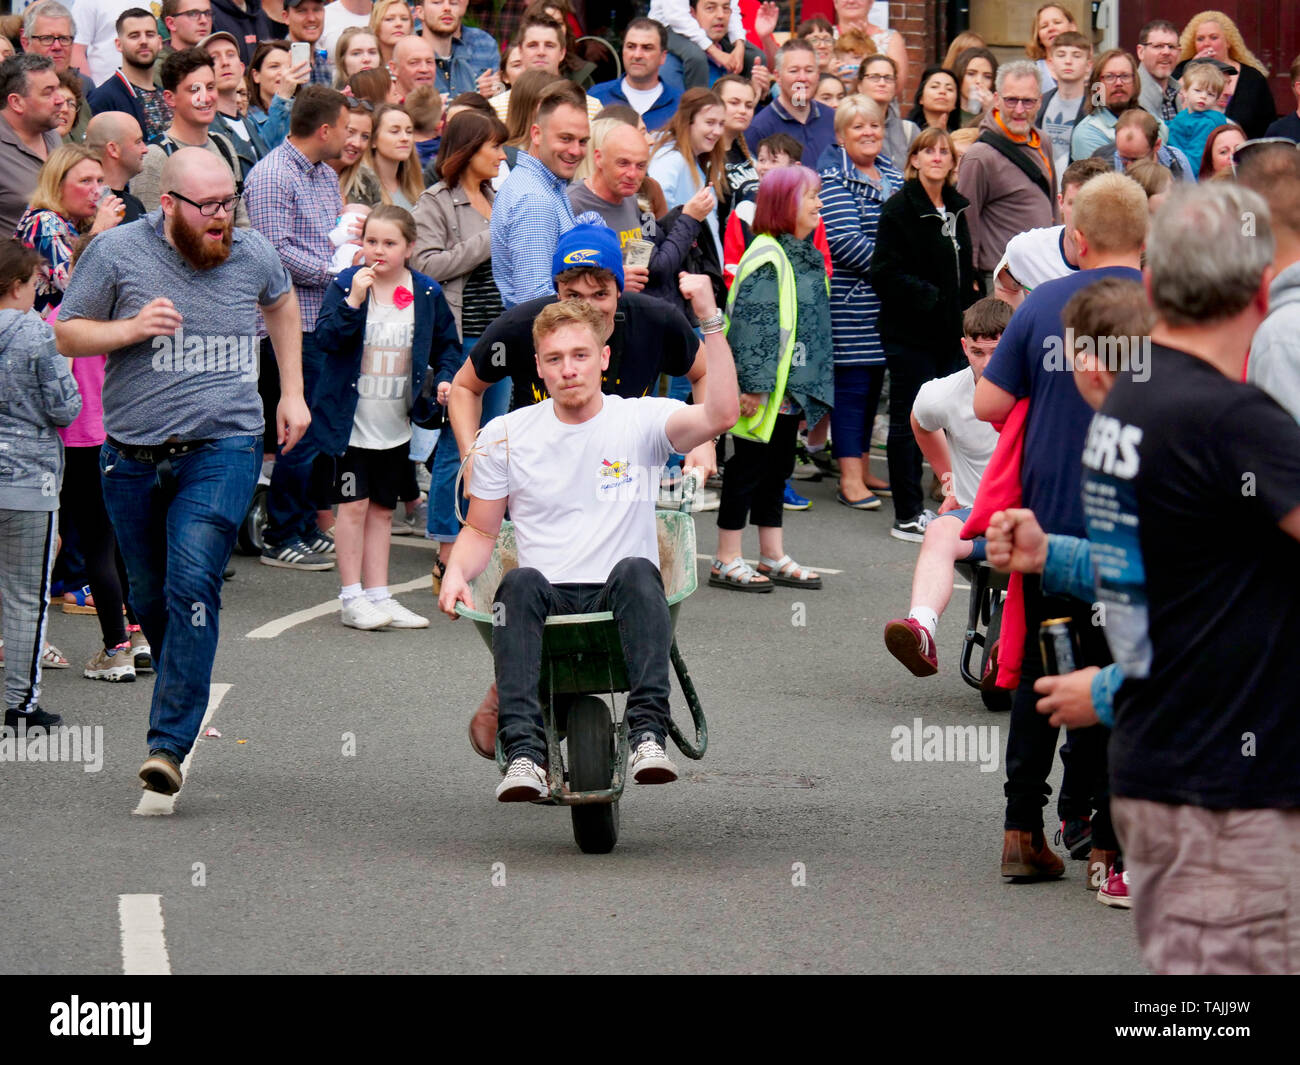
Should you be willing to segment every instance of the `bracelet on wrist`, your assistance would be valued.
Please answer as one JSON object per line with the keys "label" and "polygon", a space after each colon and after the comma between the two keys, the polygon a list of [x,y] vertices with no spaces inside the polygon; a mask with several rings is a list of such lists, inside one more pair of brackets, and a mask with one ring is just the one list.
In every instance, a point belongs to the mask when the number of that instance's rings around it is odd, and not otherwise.
{"label": "bracelet on wrist", "polygon": [[721,310],[706,318],[700,319],[699,326],[702,334],[707,335],[721,332],[725,329],[724,321],[724,317]]}

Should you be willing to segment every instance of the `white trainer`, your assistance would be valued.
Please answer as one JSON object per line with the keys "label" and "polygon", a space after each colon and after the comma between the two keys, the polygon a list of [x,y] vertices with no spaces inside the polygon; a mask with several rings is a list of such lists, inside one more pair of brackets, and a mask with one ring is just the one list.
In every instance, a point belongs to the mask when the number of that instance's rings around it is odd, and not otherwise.
{"label": "white trainer", "polygon": [[343,602],[341,612],[343,625],[357,629],[368,631],[388,626],[393,620],[392,615],[361,595]]}
{"label": "white trainer", "polygon": [[678,769],[668,757],[663,747],[648,734],[636,747],[629,761],[629,771],[636,784],[659,784],[675,782],[678,778]]}
{"label": "white trainer", "polygon": [[402,606],[395,598],[391,597],[375,604],[377,608],[391,616],[389,627],[397,629],[414,629],[427,628],[430,623],[428,618],[419,615]]}
{"label": "white trainer", "polygon": [[503,802],[530,802],[548,797],[549,789],[546,774],[543,768],[525,755],[514,759],[509,765],[505,776],[497,787],[495,793],[497,800]]}

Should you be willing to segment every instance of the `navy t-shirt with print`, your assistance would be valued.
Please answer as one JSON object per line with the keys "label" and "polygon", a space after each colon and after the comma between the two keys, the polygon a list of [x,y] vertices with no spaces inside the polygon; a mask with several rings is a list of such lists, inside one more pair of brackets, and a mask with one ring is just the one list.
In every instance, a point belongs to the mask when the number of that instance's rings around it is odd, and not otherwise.
{"label": "navy t-shirt with print", "polygon": [[1023,506],[1032,509],[1045,532],[1081,537],[1085,535],[1081,495],[1080,457],[1092,412],[1077,391],[1070,366],[1070,353],[1065,351],[1061,311],[1077,291],[1106,278],[1141,281],[1141,272],[1124,266],[1087,270],[1044,283],[1032,291],[1013,316],[983,374],[990,382],[1019,399],[1030,397],[1021,474]]}
{"label": "navy t-shirt with print", "polygon": [[1088,533],[1108,644],[1126,676],[1115,700],[1115,725],[1109,751],[1112,792],[1119,796],[1215,809],[1300,807],[1300,692],[1295,683],[1294,655],[1300,643],[1300,544],[1280,529],[1277,523],[1300,504],[1300,426],[1263,390],[1227,378],[1208,362],[1180,351],[1152,344],[1149,379],[1122,374],[1090,426],[1082,461]]}

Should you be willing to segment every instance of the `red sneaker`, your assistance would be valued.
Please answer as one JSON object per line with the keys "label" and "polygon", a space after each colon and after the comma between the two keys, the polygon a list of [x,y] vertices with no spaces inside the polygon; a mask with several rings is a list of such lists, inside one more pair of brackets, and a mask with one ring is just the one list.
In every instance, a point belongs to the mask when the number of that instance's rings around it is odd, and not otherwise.
{"label": "red sneaker", "polygon": [[1127,870],[1117,871],[1112,865],[1106,881],[1098,890],[1097,897],[1100,902],[1111,907],[1130,909],[1132,904],[1129,892],[1129,875]]}
{"label": "red sneaker", "polygon": [[889,621],[885,627],[885,641],[887,649],[916,676],[921,677],[934,675],[938,672],[936,647],[928,631],[913,618],[901,618]]}

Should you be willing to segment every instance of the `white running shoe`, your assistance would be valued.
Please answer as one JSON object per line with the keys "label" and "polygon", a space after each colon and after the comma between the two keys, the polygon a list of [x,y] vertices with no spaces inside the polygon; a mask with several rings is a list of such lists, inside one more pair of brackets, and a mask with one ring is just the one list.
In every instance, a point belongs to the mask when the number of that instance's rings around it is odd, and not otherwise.
{"label": "white running shoe", "polygon": [[654,738],[647,734],[636,747],[629,761],[629,772],[637,784],[659,784],[675,782],[678,778],[678,769],[667,756],[664,749]]}
{"label": "white running shoe", "polygon": [[343,625],[357,629],[367,631],[378,629],[390,625],[394,620],[391,614],[361,595],[343,602],[341,612]]}
{"label": "white running shoe", "polygon": [[83,677],[115,682],[133,682],[136,678],[131,646],[129,642],[110,650],[102,649],[84,666]]}
{"label": "white running shoe", "polygon": [[510,764],[505,776],[497,787],[495,793],[497,800],[503,802],[515,802],[534,801],[547,798],[549,790],[546,774],[543,768],[528,757],[524,756],[514,759]]}
{"label": "white running shoe", "polygon": [[403,606],[393,597],[387,599],[374,604],[381,611],[387,613],[392,617],[388,627],[398,629],[412,629],[427,628],[430,622],[428,618],[416,614]]}

